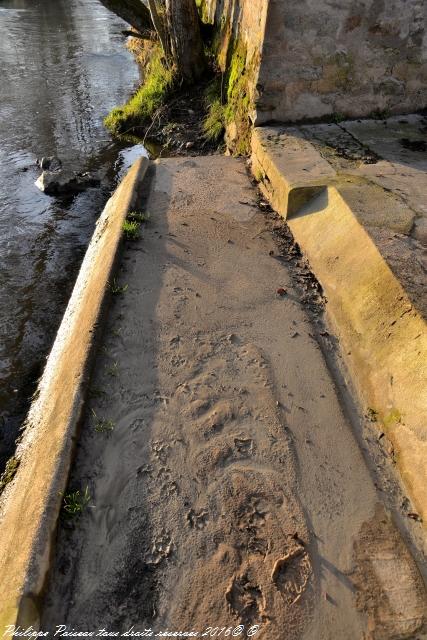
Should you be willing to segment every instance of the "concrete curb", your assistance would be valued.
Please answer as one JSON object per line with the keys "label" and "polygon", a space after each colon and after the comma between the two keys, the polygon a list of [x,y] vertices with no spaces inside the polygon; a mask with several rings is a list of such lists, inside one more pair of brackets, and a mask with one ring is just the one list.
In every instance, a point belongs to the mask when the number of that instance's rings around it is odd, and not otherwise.
{"label": "concrete curb", "polygon": [[[427,333],[424,319],[411,302],[401,284],[391,270],[364,226],[357,217],[351,201],[337,179],[323,171],[324,188],[318,192],[306,191],[306,200],[300,201],[298,210],[289,211],[288,202],[289,191],[283,185],[296,184],[295,171],[304,171],[303,163],[292,167],[292,157],[280,148],[281,162],[280,166],[261,135],[255,130],[253,140],[252,170],[264,194],[271,202],[276,211],[286,218],[292,233],[304,252],[328,299],[327,312],[342,345],[342,351],[364,406],[371,409],[393,446],[397,467],[420,516],[427,522],[427,442],[425,418],[427,414]],[[316,155],[323,161],[315,148],[304,150],[310,166],[316,166]],[[285,176],[288,171],[292,171],[292,181]],[[305,186],[309,189],[311,181],[307,180]]]}
{"label": "concrete curb", "polygon": [[90,367],[97,326],[101,319],[103,306],[122,237],[122,226],[128,212],[135,208],[149,161],[143,157],[136,161],[108,202],[97,223],[95,231],[87,251],[38,389],[38,396],[31,406],[23,439],[18,448],[19,467],[16,476],[2,495],[0,518],[0,635],[10,625],[33,626],[37,628],[39,621],[38,605],[49,567],[51,551],[61,503],[61,495],[65,490]]}

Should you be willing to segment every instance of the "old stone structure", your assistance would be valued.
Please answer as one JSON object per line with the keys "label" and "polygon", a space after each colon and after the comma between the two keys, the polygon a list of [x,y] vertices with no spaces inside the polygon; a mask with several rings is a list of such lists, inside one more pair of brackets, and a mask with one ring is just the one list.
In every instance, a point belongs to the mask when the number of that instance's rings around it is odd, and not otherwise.
{"label": "old stone structure", "polygon": [[230,38],[241,40],[247,45],[248,53],[247,61],[252,95],[255,108],[254,118],[258,124],[271,120],[292,121],[324,117],[367,116],[377,112],[400,113],[418,110],[427,106],[427,2],[422,0],[290,0],[206,0],[202,3],[205,19],[217,23],[223,42],[227,44]]}

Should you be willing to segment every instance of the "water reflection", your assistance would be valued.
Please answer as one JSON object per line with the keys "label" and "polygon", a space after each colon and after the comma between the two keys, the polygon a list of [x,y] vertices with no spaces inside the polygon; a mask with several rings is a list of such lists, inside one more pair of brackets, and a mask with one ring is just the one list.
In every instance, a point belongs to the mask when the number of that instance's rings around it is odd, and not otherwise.
{"label": "water reflection", "polygon": [[[113,106],[123,101],[138,80],[138,72],[131,56],[123,46],[123,22],[111,14],[96,0],[0,0],[0,236],[0,471],[7,455],[11,453],[16,434],[26,409],[26,402],[39,375],[65,306],[80,262],[95,222],[114,181],[114,167],[120,150],[110,139],[102,124],[102,118]],[[36,157],[56,154],[67,168],[96,170],[102,179],[102,188],[88,190],[68,202],[42,195],[33,185],[40,172],[35,165]],[[126,153],[119,161],[119,169],[125,161]]]}

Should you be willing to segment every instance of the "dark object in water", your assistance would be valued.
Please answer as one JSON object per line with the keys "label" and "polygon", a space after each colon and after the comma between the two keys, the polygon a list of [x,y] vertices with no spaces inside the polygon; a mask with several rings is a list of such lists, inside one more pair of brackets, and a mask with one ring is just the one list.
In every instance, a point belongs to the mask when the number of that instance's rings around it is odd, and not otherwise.
{"label": "dark object in water", "polygon": [[62,167],[62,163],[60,159],[55,156],[50,156],[48,157],[43,157],[36,160],[36,165],[40,167],[44,172],[44,170],[53,171],[59,171]]}
{"label": "dark object in water", "polygon": [[413,151],[423,152],[427,151],[427,142],[422,139],[415,140],[411,140],[407,138],[403,138],[399,140],[399,141],[402,146],[406,149]]}

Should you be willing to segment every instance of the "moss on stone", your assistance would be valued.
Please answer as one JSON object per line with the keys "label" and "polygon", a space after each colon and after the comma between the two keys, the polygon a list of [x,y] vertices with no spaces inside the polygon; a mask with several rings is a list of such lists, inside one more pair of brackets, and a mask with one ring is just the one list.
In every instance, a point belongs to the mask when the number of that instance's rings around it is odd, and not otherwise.
{"label": "moss on stone", "polygon": [[222,57],[226,54],[227,58],[222,75],[217,77],[209,87],[206,93],[207,115],[204,124],[205,136],[210,140],[218,140],[225,129],[227,145],[234,155],[246,155],[250,152],[251,133],[252,127],[250,119],[250,113],[253,107],[253,101],[251,87],[256,71],[256,61],[255,57],[248,62],[246,45],[238,40],[228,41],[227,37],[222,34],[226,47],[222,46],[216,49],[217,61],[221,68]]}
{"label": "moss on stone", "polygon": [[229,145],[235,155],[247,155],[250,149],[251,133],[252,128],[249,115],[251,110],[252,104],[250,88],[251,75],[255,70],[255,65],[253,59],[249,64],[247,58],[247,49],[246,45],[238,41],[234,44],[228,65],[227,78],[227,104],[225,112],[225,117],[228,127],[233,127],[235,131],[235,135],[231,136]]}
{"label": "moss on stone", "polygon": [[[255,67],[247,64],[247,47],[242,43],[237,41],[227,46],[228,54],[225,72],[210,84],[206,93],[207,115],[204,124],[206,138],[210,140],[218,140],[226,129],[227,133],[227,143],[234,155],[247,155],[250,149],[251,125],[249,114],[252,106],[250,88],[251,71]],[[225,52],[221,50],[217,55],[221,55]]]}
{"label": "moss on stone", "polygon": [[11,457],[7,463],[4,471],[0,477],[0,495],[5,487],[11,482],[15,475],[17,471],[20,461],[15,457]]}
{"label": "moss on stone", "polygon": [[400,412],[397,408],[392,408],[390,412],[386,415],[384,416],[383,421],[384,426],[387,428],[400,423],[402,419],[402,416]]}

